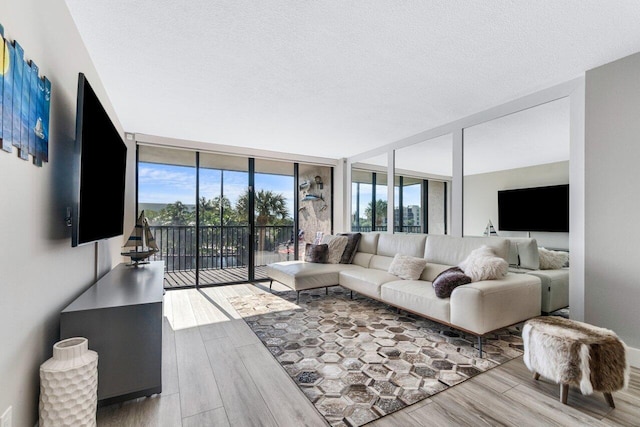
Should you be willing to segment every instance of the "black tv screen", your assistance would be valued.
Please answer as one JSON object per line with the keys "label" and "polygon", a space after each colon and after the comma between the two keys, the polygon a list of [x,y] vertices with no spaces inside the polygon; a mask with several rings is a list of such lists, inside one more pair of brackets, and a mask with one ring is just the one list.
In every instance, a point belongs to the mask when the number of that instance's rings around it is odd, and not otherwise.
{"label": "black tv screen", "polygon": [[72,247],[121,235],[123,234],[127,148],[120,134],[112,122],[84,74],[79,73],[78,84],[75,153],[76,183],[76,197],[73,218]]}
{"label": "black tv screen", "polygon": [[507,231],[530,231],[569,232],[569,184],[561,185],[498,191],[498,199],[499,229]]}

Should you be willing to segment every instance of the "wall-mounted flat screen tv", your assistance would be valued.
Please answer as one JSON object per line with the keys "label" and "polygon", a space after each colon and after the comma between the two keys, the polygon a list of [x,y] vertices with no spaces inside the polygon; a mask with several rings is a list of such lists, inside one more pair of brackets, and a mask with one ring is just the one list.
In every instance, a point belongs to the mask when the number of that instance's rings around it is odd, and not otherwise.
{"label": "wall-mounted flat screen tv", "polygon": [[498,191],[498,229],[507,231],[569,232],[569,184]]}
{"label": "wall-mounted flat screen tv", "polygon": [[121,235],[123,234],[127,148],[121,136],[83,73],[79,73],[78,84],[76,130],[75,153],[75,176],[76,196],[72,218],[72,247]]}

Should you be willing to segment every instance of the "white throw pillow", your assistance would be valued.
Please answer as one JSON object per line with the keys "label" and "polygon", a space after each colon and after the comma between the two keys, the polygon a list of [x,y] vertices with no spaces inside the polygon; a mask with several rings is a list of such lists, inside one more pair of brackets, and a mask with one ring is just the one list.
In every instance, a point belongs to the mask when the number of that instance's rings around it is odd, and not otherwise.
{"label": "white throw pillow", "polygon": [[540,269],[543,270],[555,269],[559,269],[565,266],[569,259],[569,253],[562,251],[557,251],[549,250],[543,247],[538,248],[540,263]]}
{"label": "white throw pillow", "polygon": [[340,262],[343,253],[347,245],[348,241],[348,236],[326,235],[322,239],[321,244],[328,244],[328,256],[327,263],[332,264],[336,264]]}
{"label": "white throw pillow", "polygon": [[492,248],[485,245],[472,251],[469,255],[459,266],[467,276],[471,277],[472,282],[497,279],[504,277],[508,271],[509,263],[505,260],[496,256]]}
{"label": "white throw pillow", "polygon": [[388,269],[388,273],[392,274],[406,280],[418,280],[420,277],[427,264],[427,260],[423,258],[419,258],[400,254],[396,254],[393,259]]}

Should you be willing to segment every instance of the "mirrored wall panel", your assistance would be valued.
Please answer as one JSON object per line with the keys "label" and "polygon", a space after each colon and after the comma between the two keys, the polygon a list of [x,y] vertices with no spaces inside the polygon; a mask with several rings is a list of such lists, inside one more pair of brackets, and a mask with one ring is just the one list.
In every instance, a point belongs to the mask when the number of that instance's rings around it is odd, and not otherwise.
{"label": "mirrored wall panel", "polygon": [[363,232],[374,231],[387,231],[388,227],[388,217],[387,163],[387,154],[384,154],[352,164],[352,190],[351,188],[352,199],[351,230]]}
{"label": "mirrored wall panel", "polygon": [[570,136],[569,131],[570,112],[569,99],[563,98],[468,128],[463,130],[464,169],[463,194],[463,234],[469,236],[495,235],[506,236],[536,237],[539,246],[568,249],[568,200]]}
{"label": "mirrored wall panel", "polygon": [[399,149],[395,151],[394,190],[394,232],[399,233],[449,234],[449,230],[451,214],[451,191],[453,156],[452,151],[452,136],[449,134]]}

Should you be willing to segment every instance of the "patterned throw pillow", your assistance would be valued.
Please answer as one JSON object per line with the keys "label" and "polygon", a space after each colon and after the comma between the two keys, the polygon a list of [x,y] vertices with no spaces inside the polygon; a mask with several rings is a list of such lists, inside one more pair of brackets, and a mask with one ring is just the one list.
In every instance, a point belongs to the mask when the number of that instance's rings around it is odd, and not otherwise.
{"label": "patterned throw pillow", "polygon": [[307,243],[305,247],[305,262],[316,263],[327,263],[328,255],[328,244],[317,244]]}
{"label": "patterned throw pillow", "polygon": [[432,283],[437,297],[442,298],[449,298],[454,289],[459,286],[471,283],[471,278],[463,273],[465,272],[458,267],[452,267],[438,274]]}
{"label": "patterned throw pillow", "polygon": [[427,262],[425,258],[419,258],[400,254],[396,254],[393,259],[388,269],[388,273],[392,274],[406,280],[418,280],[426,266]]}
{"label": "patterned throw pillow", "polygon": [[328,256],[327,263],[336,264],[340,262],[341,258],[346,247],[349,239],[345,236],[331,235],[325,235],[322,239],[321,244],[328,244]]}
{"label": "patterned throw pillow", "polygon": [[356,253],[358,248],[359,242],[363,234],[359,233],[338,233],[339,236],[347,236],[348,240],[347,244],[341,258],[340,263],[343,264],[352,264]]}

